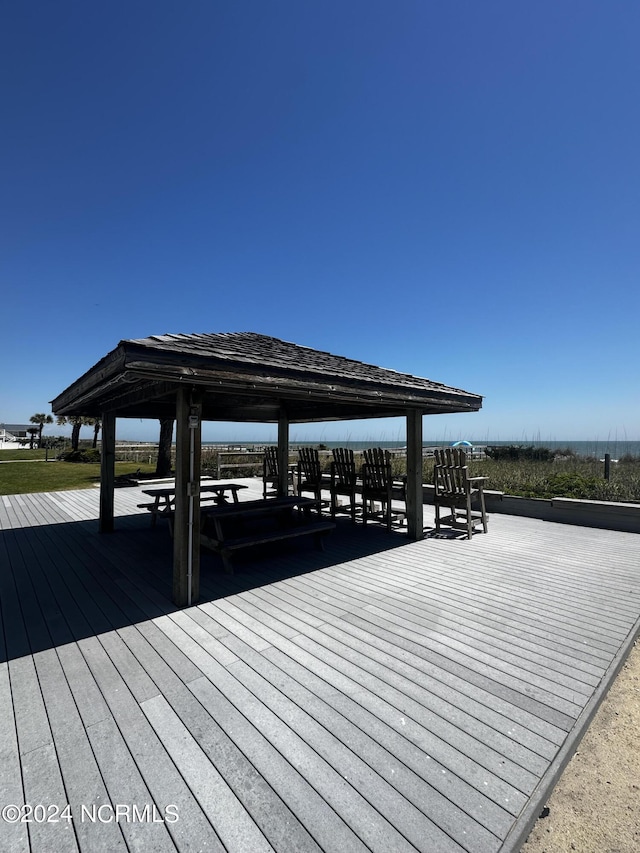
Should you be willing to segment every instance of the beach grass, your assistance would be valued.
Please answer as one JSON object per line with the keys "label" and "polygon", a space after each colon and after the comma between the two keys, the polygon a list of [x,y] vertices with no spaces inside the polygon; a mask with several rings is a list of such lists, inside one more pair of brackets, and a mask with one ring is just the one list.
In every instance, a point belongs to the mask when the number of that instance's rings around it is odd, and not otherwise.
{"label": "beach grass", "polygon": [[640,502],[640,457],[623,458],[611,465],[609,481],[604,478],[604,464],[598,460],[580,457],[569,457],[550,461],[520,460],[473,460],[469,465],[471,476],[487,476],[485,488],[511,495],[547,499],[562,497],[613,502]]}
{"label": "beach grass", "polygon": [[[470,476],[482,476],[487,478],[485,489],[501,492],[508,495],[547,499],[562,497],[613,502],[640,502],[640,456],[626,456],[611,464],[609,481],[604,478],[604,463],[596,458],[579,456],[568,452],[545,461],[534,459],[495,459],[489,458],[468,460]],[[406,474],[406,457],[402,454],[394,454],[391,461],[393,475],[398,478]],[[423,483],[433,484],[434,459],[425,459],[423,463]],[[323,461],[324,470],[329,471],[329,460],[326,456]],[[360,465],[363,460],[361,454],[356,453],[356,465]]]}

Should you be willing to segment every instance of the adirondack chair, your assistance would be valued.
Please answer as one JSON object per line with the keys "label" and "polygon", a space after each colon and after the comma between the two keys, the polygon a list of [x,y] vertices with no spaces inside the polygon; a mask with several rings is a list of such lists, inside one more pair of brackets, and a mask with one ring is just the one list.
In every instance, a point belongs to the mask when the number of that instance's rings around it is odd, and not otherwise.
{"label": "adirondack chair", "polygon": [[304,492],[309,492],[313,495],[317,502],[317,509],[320,513],[323,503],[321,497],[321,493],[323,485],[323,480],[318,451],[314,448],[301,447],[298,452],[298,467],[297,490],[298,496],[302,496]]}
{"label": "adirondack chair", "polygon": [[[349,512],[354,523],[358,506],[357,499],[357,475],[354,454],[351,449],[343,448],[334,448],[333,453],[333,461],[331,465],[331,481],[330,485],[331,505],[331,515],[333,519],[338,512]],[[338,496],[348,497],[349,501],[346,505],[338,506]]]}
{"label": "adirondack chair", "polygon": [[[379,448],[373,448],[364,451],[365,462],[362,467],[362,485],[363,521],[365,525],[370,518],[385,522],[388,530],[392,530],[392,525],[394,520],[402,524],[406,515],[406,487],[404,482],[394,482],[392,475],[390,456],[389,452]],[[405,502],[405,511],[393,509],[392,500]],[[374,510],[374,503],[379,503],[382,508],[378,511]]]}
{"label": "adirondack chair", "polygon": [[[448,448],[435,451],[434,480],[435,528],[440,531],[441,522],[455,529],[467,530],[467,538],[471,539],[475,527],[481,524],[486,534],[488,524],[485,506],[483,488],[487,477],[469,477],[465,452],[457,448]],[[440,514],[443,507],[451,513],[443,518]],[[475,501],[478,505],[478,510],[472,510],[472,505]]]}
{"label": "adirondack chair", "polygon": [[[277,448],[273,446],[269,446],[265,448],[263,460],[263,498],[278,496],[279,480],[279,466]],[[289,468],[288,475],[288,487],[293,488],[293,472]]]}
{"label": "adirondack chair", "polygon": [[279,476],[279,466],[278,461],[277,448],[273,447],[266,447],[263,460],[263,498],[276,496],[278,492]]}

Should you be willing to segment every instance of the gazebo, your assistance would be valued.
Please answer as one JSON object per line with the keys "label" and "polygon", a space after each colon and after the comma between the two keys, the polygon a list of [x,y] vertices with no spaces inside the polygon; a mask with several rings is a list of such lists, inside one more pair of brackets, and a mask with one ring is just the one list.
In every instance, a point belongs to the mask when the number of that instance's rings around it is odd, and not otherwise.
{"label": "gazebo", "polygon": [[409,538],[416,540],[423,537],[422,496],[422,416],[428,414],[479,411],[483,397],[453,387],[254,333],[170,334],[123,341],[51,402],[54,415],[98,417],[102,420],[100,531],[106,533],[114,530],[115,418],[176,419],[176,507],[174,525],[173,598],[178,606],[190,605],[199,598],[200,505],[199,501],[201,421],[228,421],[278,424],[278,451],[281,475],[280,492],[286,493],[290,424],[403,416],[407,422],[407,517]]}

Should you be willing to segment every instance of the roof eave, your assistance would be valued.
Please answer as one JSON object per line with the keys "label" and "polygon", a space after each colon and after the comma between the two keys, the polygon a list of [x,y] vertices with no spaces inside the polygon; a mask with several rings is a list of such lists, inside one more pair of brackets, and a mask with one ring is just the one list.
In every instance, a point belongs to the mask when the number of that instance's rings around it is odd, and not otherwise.
{"label": "roof eave", "polygon": [[125,364],[125,351],[121,342],[118,347],[110,352],[69,386],[60,394],[50,402],[54,414],[59,415],[69,414],[70,410],[75,408],[78,400],[91,395],[93,390],[101,386],[118,376],[123,371]]}

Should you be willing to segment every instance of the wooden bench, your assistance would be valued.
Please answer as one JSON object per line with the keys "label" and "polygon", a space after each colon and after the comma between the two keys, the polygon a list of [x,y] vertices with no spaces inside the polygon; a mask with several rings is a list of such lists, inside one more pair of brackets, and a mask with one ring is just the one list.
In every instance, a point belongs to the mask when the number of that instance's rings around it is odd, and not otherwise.
{"label": "wooden bench", "polygon": [[145,509],[151,513],[151,523],[154,527],[158,516],[167,517],[172,517],[174,512],[174,507],[170,504],[159,505],[157,501],[151,501],[137,504],[137,508]]}
{"label": "wooden bench", "polygon": [[[143,493],[153,497],[153,501],[136,504],[138,508],[145,509],[152,514],[152,526],[155,526],[157,516],[167,517],[171,524],[175,511],[175,485],[161,488],[143,489]],[[227,505],[227,493],[231,493],[233,504],[238,504],[238,492],[249,487],[243,484],[206,482],[201,485],[200,492],[200,508],[211,504],[218,505]]]}
{"label": "wooden bench", "polygon": [[201,534],[201,544],[221,556],[225,572],[233,574],[232,553],[236,550],[299,537],[314,536],[316,547],[323,550],[323,537],[336,528],[333,522],[322,520],[311,521],[299,512],[315,505],[315,500],[296,497],[286,497],[272,500],[253,501],[220,507],[203,514],[203,526]]}

